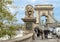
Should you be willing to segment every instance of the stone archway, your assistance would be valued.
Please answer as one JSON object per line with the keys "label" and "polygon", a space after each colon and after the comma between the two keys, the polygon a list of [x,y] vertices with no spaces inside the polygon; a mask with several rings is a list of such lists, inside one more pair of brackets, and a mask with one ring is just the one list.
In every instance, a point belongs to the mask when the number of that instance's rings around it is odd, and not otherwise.
{"label": "stone archway", "polygon": [[[54,21],[51,16],[53,16],[53,5],[46,4],[42,5],[35,5],[36,17],[36,25],[38,25],[38,27],[41,22],[40,20],[41,16],[46,16],[46,27],[47,29],[48,25],[52,25],[50,24],[54,23]],[[40,27],[41,27],[41,26],[40,25]]]}

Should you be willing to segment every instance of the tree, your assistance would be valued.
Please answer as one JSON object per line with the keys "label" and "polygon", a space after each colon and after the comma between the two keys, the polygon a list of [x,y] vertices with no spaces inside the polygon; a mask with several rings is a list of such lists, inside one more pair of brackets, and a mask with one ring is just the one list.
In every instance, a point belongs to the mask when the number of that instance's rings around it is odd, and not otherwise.
{"label": "tree", "polygon": [[[3,37],[5,35],[9,35],[11,38],[11,36],[16,34],[15,33],[14,30],[15,32],[16,28],[15,26],[10,26],[8,29],[7,27],[5,28],[2,26],[6,25],[2,22],[6,21],[10,23],[12,22],[12,24],[15,20],[16,21],[15,15],[17,14],[13,15],[9,12],[7,7],[6,4],[12,4],[12,0],[0,0],[0,37]],[[13,20],[14,20],[14,21],[13,22]]]}

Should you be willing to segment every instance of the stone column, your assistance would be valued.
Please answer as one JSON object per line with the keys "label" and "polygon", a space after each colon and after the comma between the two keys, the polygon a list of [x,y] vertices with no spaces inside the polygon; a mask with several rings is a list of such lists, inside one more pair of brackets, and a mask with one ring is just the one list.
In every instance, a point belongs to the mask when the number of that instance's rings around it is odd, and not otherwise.
{"label": "stone column", "polygon": [[36,11],[36,23],[39,24],[39,11]]}
{"label": "stone column", "polygon": [[41,17],[43,12],[41,11],[39,11],[39,25],[40,29],[42,29],[41,22]]}

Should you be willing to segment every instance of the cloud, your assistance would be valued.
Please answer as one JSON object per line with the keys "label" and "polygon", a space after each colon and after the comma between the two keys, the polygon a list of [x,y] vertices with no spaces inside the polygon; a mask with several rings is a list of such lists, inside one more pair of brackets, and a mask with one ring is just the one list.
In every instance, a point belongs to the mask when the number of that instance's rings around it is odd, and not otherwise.
{"label": "cloud", "polygon": [[34,2],[37,0],[30,0]]}
{"label": "cloud", "polygon": [[12,8],[9,8],[9,11],[13,14],[17,11]]}
{"label": "cloud", "polygon": [[26,0],[25,2],[28,4],[29,3],[34,3],[38,0]]}
{"label": "cloud", "polygon": [[6,5],[8,9],[8,11],[12,13],[13,15],[15,13],[15,9],[12,8],[11,5],[7,4],[9,5]]}
{"label": "cloud", "polygon": [[20,10],[24,11],[25,9],[25,7],[20,7]]}

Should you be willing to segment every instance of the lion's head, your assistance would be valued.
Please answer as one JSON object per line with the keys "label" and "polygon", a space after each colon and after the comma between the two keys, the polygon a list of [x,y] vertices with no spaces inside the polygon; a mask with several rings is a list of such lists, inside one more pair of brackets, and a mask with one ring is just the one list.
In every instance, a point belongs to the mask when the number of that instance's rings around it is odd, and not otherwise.
{"label": "lion's head", "polygon": [[25,9],[27,13],[29,16],[33,14],[34,12],[33,6],[29,5],[27,5]]}

